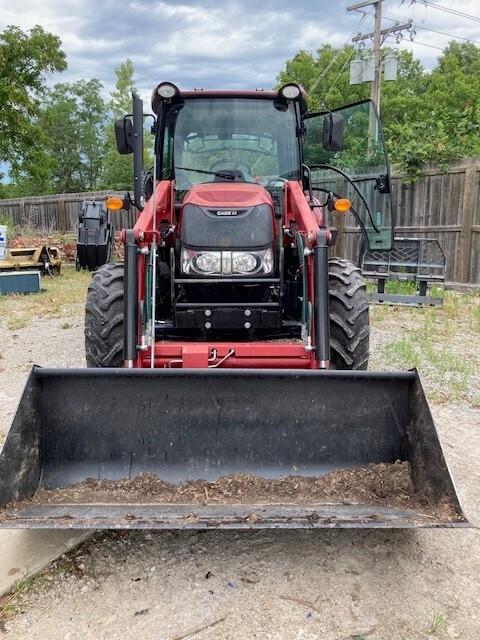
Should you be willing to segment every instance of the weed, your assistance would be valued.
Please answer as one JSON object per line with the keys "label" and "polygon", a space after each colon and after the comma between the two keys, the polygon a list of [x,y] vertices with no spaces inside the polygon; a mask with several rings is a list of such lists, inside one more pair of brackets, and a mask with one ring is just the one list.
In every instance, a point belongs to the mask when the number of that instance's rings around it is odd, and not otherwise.
{"label": "weed", "polygon": [[31,589],[35,582],[36,578],[35,576],[28,576],[30,577],[25,577],[18,580],[15,584],[12,590],[13,593],[23,593]]}
{"label": "weed", "polygon": [[428,630],[428,634],[435,635],[439,632],[446,631],[447,621],[444,615],[434,610],[432,617],[432,621]]}
{"label": "weed", "polygon": [[65,329],[63,330],[70,329],[72,326],[72,324],[68,322],[66,322],[61,325],[61,329]]}
{"label": "weed", "polygon": [[13,318],[9,320],[7,325],[9,330],[13,331],[24,328],[25,327],[27,323],[27,319],[23,318]]}
{"label": "weed", "polygon": [[370,313],[371,319],[373,323],[385,321],[389,316],[389,309],[388,305],[382,305],[372,305],[370,308]]}
{"label": "weed", "polygon": [[415,346],[410,338],[405,337],[388,343],[384,348],[384,354],[388,362],[391,367],[399,367],[405,369],[413,368],[419,366],[421,362],[421,351]]}
{"label": "weed", "polygon": [[478,333],[480,333],[480,300],[475,302],[476,303],[472,310],[471,319],[471,326],[472,330]]}

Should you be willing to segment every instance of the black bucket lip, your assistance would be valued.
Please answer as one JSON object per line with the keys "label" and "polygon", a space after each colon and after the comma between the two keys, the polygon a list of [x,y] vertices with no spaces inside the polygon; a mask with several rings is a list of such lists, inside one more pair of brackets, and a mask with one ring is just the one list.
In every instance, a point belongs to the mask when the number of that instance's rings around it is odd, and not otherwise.
{"label": "black bucket lip", "polygon": [[37,378],[65,377],[80,377],[84,378],[107,377],[179,377],[232,377],[240,378],[249,377],[268,378],[273,376],[279,378],[326,377],[342,379],[351,379],[360,378],[376,380],[397,380],[412,381],[420,377],[416,369],[405,371],[338,370],[294,369],[221,368],[92,368],[53,368],[34,365],[31,369]]}
{"label": "black bucket lip", "polygon": [[7,517],[0,520],[0,528],[109,529],[163,529],[167,530],[210,529],[369,529],[469,528],[473,526],[462,516],[455,520],[442,520],[413,511],[359,504],[353,505],[291,505],[287,504],[269,505],[256,504],[248,505],[192,505],[188,504],[162,505],[122,503],[118,504],[55,504],[27,506],[17,511],[6,511]]}

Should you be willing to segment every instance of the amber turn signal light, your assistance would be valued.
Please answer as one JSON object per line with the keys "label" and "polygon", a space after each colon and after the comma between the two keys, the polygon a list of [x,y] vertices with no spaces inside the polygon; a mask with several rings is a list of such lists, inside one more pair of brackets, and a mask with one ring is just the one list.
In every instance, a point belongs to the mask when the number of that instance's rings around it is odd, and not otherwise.
{"label": "amber turn signal light", "polygon": [[349,199],[345,198],[340,198],[335,201],[334,206],[334,207],[336,211],[345,213],[346,212],[351,208],[351,202]]}
{"label": "amber turn signal light", "polygon": [[106,207],[110,210],[116,211],[120,210],[124,208],[124,203],[123,199],[117,196],[111,196],[107,198],[106,199]]}

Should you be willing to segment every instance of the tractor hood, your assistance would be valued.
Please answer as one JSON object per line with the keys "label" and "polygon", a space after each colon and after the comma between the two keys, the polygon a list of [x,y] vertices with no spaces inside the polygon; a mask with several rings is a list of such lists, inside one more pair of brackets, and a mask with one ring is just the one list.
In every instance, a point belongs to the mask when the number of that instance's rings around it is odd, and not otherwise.
{"label": "tractor hood", "polygon": [[272,200],[270,195],[261,185],[249,183],[217,182],[219,183],[204,183],[193,186],[189,191],[184,200],[183,205],[193,204],[202,207],[215,208],[229,210],[249,208],[258,205],[265,204],[272,207]]}
{"label": "tractor hood", "polygon": [[273,206],[270,194],[260,185],[240,183],[222,183],[199,184],[191,188],[184,200],[180,226],[180,237],[183,245],[194,248],[217,248],[222,249],[245,248],[267,248],[273,244],[275,233]]}

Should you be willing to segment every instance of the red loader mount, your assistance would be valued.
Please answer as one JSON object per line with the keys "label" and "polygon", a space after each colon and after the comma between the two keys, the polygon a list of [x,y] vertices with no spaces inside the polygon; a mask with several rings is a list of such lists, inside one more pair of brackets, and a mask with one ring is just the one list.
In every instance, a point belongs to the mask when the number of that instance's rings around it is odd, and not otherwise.
{"label": "red loader mount", "polygon": [[[299,85],[287,84],[278,91],[180,91],[174,84],[163,82],[153,92],[154,167],[146,172],[143,167],[144,114],[141,100],[133,94],[133,114],[115,123],[118,150],[134,156],[134,204],[139,213],[134,229],[124,229],[125,263],[106,263],[95,272],[87,295],[85,329],[87,368],[70,370],[33,368],[0,458],[0,527],[116,528],[383,527],[466,526],[417,372],[366,372],[369,349],[369,318],[365,284],[356,265],[331,255],[337,234],[331,223],[334,212],[353,214],[370,249],[391,249],[393,234],[389,174],[381,127],[372,104],[368,101],[321,113],[307,113],[305,96]],[[125,204],[115,197],[108,202],[111,209]]]}

